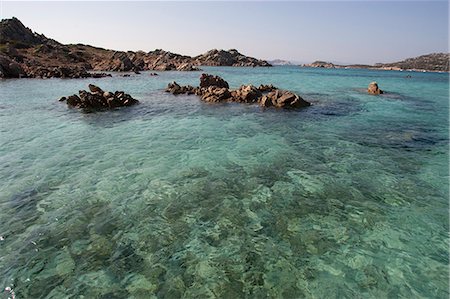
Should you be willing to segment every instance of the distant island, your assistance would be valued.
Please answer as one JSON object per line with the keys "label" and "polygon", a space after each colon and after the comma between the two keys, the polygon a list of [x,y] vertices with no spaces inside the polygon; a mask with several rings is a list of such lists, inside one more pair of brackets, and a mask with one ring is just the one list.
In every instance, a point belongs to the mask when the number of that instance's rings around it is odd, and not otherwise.
{"label": "distant island", "polygon": [[330,62],[320,61],[316,61],[312,63],[302,65],[303,67],[324,68],[365,68],[369,69],[392,70],[403,71],[401,70],[422,71],[445,72],[449,72],[449,65],[450,53],[433,53],[413,58],[409,58],[402,61],[390,63],[377,63],[374,65],[363,65],[359,64],[347,65],[342,65],[334,64]]}
{"label": "distant island", "polygon": [[159,49],[150,52],[138,51],[115,51],[82,44],[62,44],[41,34],[34,33],[31,29],[24,26],[21,21],[16,18],[1,20],[0,25],[0,78],[38,77],[45,78],[55,77],[66,78],[95,77],[106,76],[103,72],[115,71],[124,72],[151,70],[164,71],[174,70],[181,71],[196,71],[200,65],[209,66],[233,66],[268,67],[272,65],[266,61],[246,56],[233,49],[227,51],[214,49],[203,54],[193,57],[173,53]]}

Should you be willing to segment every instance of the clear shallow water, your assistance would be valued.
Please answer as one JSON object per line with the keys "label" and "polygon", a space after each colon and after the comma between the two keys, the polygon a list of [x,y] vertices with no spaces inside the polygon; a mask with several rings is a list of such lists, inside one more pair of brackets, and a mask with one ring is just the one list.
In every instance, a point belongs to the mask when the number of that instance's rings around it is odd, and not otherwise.
{"label": "clear shallow water", "polygon": [[[127,78],[116,77],[93,80],[0,80],[0,237],[0,287],[12,286],[18,298],[387,298],[445,298],[449,297],[448,134],[448,78],[446,74],[411,73],[413,78],[405,79],[407,73],[360,70],[328,70],[275,67],[271,68],[204,68],[207,72],[223,76],[233,88],[245,83],[274,85],[297,92],[313,103],[312,107],[297,111],[262,110],[256,106],[233,104],[207,105],[194,96],[172,96],[162,91],[169,81],[197,85],[200,73],[166,72],[155,78],[145,73]],[[84,114],[68,108],[56,99],[87,88],[87,83],[94,83],[106,90],[124,90],[142,102],[138,106],[101,113]],[[378,97],[366,95],[362,90],[374,79],[388,94]]]}

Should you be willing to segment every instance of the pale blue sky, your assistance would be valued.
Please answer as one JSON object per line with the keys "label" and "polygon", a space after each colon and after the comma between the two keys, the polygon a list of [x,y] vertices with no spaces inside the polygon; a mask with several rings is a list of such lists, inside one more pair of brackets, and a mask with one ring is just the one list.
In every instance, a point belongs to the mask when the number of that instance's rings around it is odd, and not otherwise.
{"label": "pale blue sky", "polygon": [[247,55],[265,59],[278,58],[303,62],[310,62],[318,59],[346,63],[364,63],[389,62],[433,52],[448,52],[448,1],[403,1],[393,2],[387,1],[315,2],[141,2],[10,2],[2,1],[2,18],[18,17],[28,28],[64,43],[82,43],[119,50],[142,50],[147,51],[159,48],[182,54],[197,55],[213,48],[236,49]]}

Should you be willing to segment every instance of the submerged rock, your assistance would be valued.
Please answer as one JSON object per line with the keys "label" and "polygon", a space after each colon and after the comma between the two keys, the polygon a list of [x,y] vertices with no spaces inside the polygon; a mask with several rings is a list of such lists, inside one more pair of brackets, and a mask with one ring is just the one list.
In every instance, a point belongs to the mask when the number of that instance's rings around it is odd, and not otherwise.
{"label": "submerged rock", "polygon": [[110,92],[105,92],[100,88],[92,84],[88,85],[90,92],[84,90],[80,90],[78,95],[75,94],[67,97],[63,97],[58,101],[65,101],[69,106],[77,108],[90,109],[109,109],[118,107],[129,106],[139,103],[139,101],[133,98],[128,94],[122,91]]}
{"label": "submerged rock", "polygon": [[379,94],[383,94],[384,92],[380,89],[379,88],[377,82],[371,82],[368,87],[368,93],[371,94],[377,95]]}
{"label": "submerged rock", "polygon": [[165,91],[175,95],[182,94],[195,94],[201,97],[202,100],[206,102],[224,102],[257,103],[263,107],[290,108],[298,108],[310,106],[310,103],[306,101],[298,95],[292,92],[278,89],[272,85],[261,85],[258,87],[251,85],[243,85],[235,90],[230,90],[227,82],[220,77],[206,74],[202,74],[200,78],[200,87],[186,86],[181,86],[175,82],[169,83]]}

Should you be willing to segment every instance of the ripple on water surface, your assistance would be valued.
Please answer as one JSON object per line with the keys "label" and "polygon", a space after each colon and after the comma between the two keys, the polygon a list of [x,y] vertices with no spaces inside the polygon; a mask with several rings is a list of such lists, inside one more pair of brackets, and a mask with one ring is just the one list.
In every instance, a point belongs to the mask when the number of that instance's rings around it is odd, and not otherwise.
{"label": "ripple on water surface", "polygon": [[[206,68],[208,72],[223,76],[234,87],[244,83],[271,83],[297,92],[313,103],[312,107],[297,111],[262,110],[255,106],[231,104],[210,105],[202,103],[195,97],[167,95],[161,89],[174,78],[182,84],[196,84],[199,73],[165,73],[157,77],[142,75],[129,78],[116,77],[92,80],[106,90],[124,90],[141,101],[139,106],[100,113],[82,114],[55,101],[61,96],[86,87],[88,80],[14,80],[1,82],[0,126],[0,236],[0,286],[13,288],[18,298],[153,298],[345,298],[448,297],[448,114],[448,82],[439,74],[413,74],[413,80],[406,80],[400,73],[359,70],[313,70],[290,67],[275,67],[270,69]],[[375,80],[393,96],[370,97],[359,90]]]}

